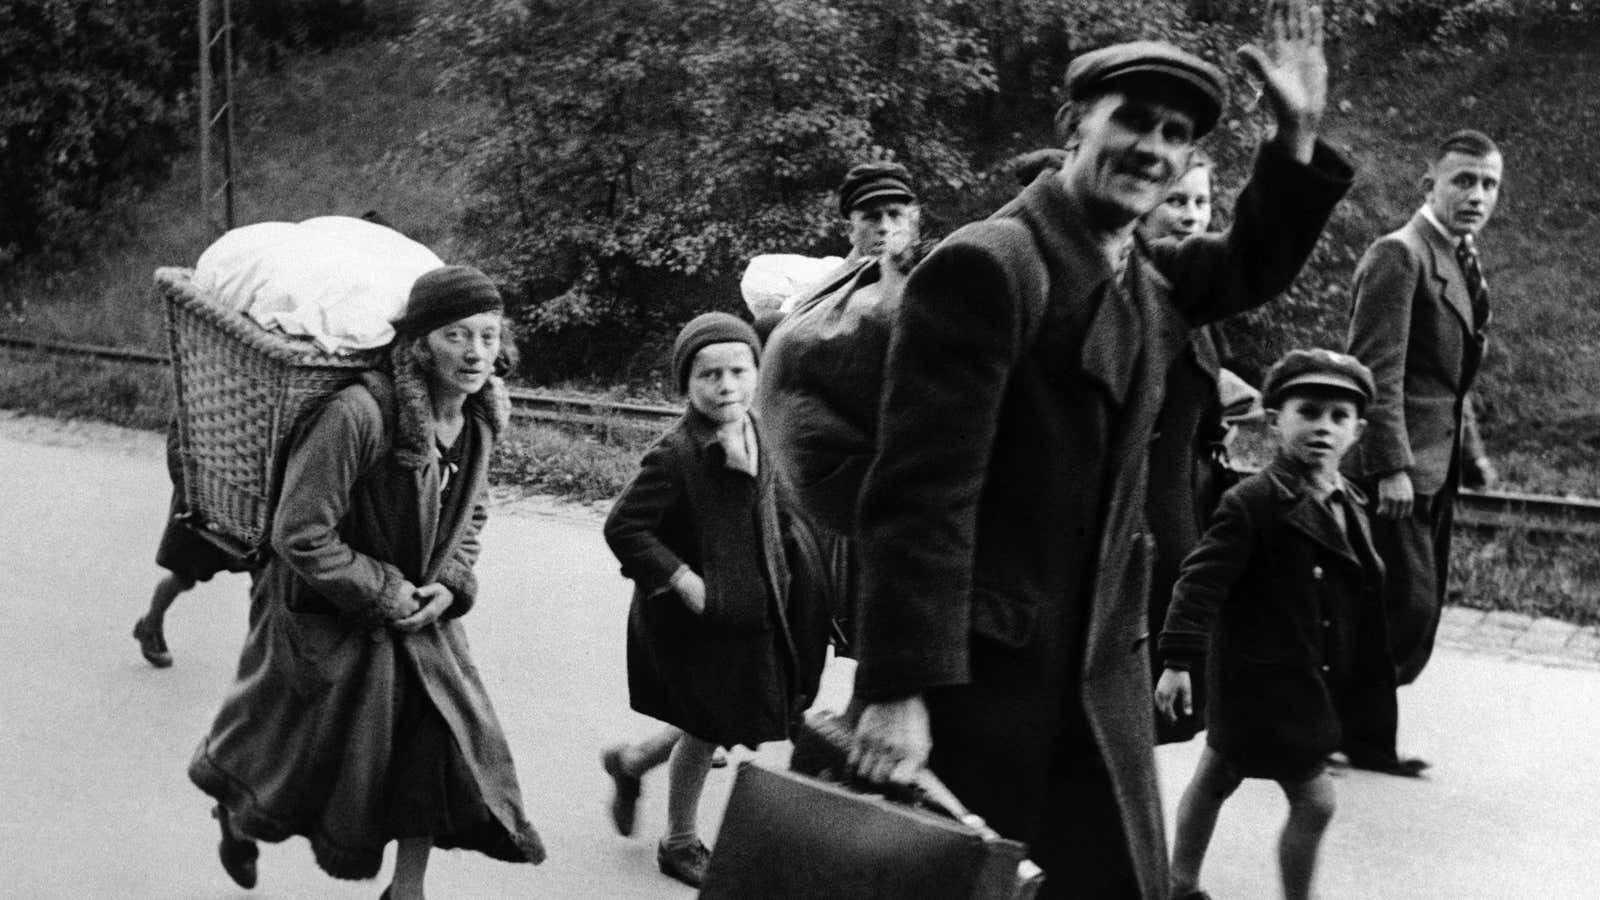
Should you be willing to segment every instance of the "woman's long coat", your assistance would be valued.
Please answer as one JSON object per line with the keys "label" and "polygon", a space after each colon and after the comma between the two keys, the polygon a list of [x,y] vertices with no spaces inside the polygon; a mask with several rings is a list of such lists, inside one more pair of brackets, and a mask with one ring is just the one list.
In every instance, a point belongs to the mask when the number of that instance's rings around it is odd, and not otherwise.
{"label": "woman's long coat", "polygon": [[1206,656],[1211,699],[1207,709],[1208,743],[1244,776],[1292,778],[1320,765],[1327,755],[1361,736],[1344,734],[1347,726],[1361,727],[1368,720],[1395,721],[1395,682],[1382,600],[1383,566],[1373,546],[1363,497],[1351,492],[1345,507],[1346,528],[1342,533],[1329,510],[1310,493],[1304,481],[1280,460],[1227,492],[1199,547],[1186,559],[1159,642],[1162,658],[1186,667]]}
{"label": "woman's long coat", "polygon": [[929,708],[933,743],[930,764],[963,801],[1003,834],[1028,842],[1059,896],[1119,896],[1125,882],[1147,899],[1168,895],[1165,837],[1154,766],[1153,703],[1146,643],[1150,542],[1144,523],[1149,441],[1164,374],[1192,328],[1267,301],[1292,282],[1351,177],[1349,165],[1322,144],[1308,166],[1271,144],[1262,151],[1230,232],[1138,247],[1122,278],[1111,268],[1081,207],[1054,173],[1044,174],[991,219],[959,229],[913,271],[896,322],[886,372],[877,454],[866,477],[860,509],[863,572],[856,696],[871,703],[922,694]]}
{"label": "woman's long coat", "polygon": [[[712,422],[692,409],[644,455],[639,472],[615,503],[603,531],[624,575],[635,583],[629,618],[627,649],[630,702],[634,710],[675,725],[698,738],[729,746],[787,739],[791,718],[806,706],[820,671],[820,659],[801,660],[791,628],[787,570],[780,529],[776,473],[764,445],[760,451],[756,477],[728,467]],[[700,575],[707,586],[704,614],[692,613],[668,582],[682,565]],[[824,644],[801,636],[817,657]]]}
{"label": "woman's long coat", "polygon": [[[496,825],[437,841],[514,862],[540,862],[545,851],[524,815],[510,751],[472,659],[460,620],[477,600],[476,561],[491,447],[506,419],[508,404],[498,378],[466,402],[467,428],[474,429],[474,451],[454,477],[468,480],[455,507],[442,509],[426,385],[415,370],[395,383],[374,372],[334,395],[296,431],[272,525],[272,556],[252,588],[251,624],[234,685],[189,767],[193,783],[226,805],[240,828],[253,837],[275,842],[297,834],[309,838],[319,866],[337,878],[370,878],[378,874],[386,841],[384,819],[393,747],[406,736],[394,730],[401,666],[408,666],[445,722]],[[407,583],[420,587],[435,580],[453,591],[454,604],[437,624],[408,635],[391,627]]]}

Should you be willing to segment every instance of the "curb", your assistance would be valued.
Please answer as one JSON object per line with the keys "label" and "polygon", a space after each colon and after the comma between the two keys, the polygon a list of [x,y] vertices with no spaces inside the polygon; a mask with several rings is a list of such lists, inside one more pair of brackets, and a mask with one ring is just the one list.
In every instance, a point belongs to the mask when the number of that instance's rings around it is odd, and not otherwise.
{"label": "curb", "polygon": [[1448,605],[1443,609],[1437,639],[1439,644],[1465,650],[1495,654],[1511,659],[1546,665],[1600,669],[1600,629],[1595,626],[1581,626],[1554,618],[1538,617],[1498,610],[1492,611]]}

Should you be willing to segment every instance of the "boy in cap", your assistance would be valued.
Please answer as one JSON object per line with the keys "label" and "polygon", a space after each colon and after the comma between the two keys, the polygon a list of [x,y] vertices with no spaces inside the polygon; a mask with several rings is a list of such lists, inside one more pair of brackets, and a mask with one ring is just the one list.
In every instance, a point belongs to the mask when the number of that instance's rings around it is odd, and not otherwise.
{"label": "boy in cap", "polygon": [[1383,569],[1371,541],[1365,498],[1340,476],[1340,461],[1365,429],[1363,413],[1375,394],[1371,371],[1350,355],[1320,349],[1291,351],[1268,372],[1264,389],[1268,418],[1280,446],[1272,464],[1226,493],[1200,545],[1185,561],[1158,645],[1165,669],[1156,690],[1156,708],[1171,722],[1191,714],[1192,670],[1204,662],[1210,692],[1207,745],[1179,807],[1171,866],[1172,898],[1207,898],[1198,886],[1201,865],[1222,804],[1245,777],[1277,780],[1290,804],[1278,851],[1284,894],[1290,900],[1309,896],[1320,841],[1335,809],[1333,782],[1325,770],[1326,757],[1341,746],[1347,727],[1368,727],[1373,718],[1395,719],[1395,687],[1382,600]]}
{"label": "boy in cap", "polygon": [[668,831],[657,847],[660,871],[694,887],[702,882],[710,854],[697,835],[697,806],[716,748],[788,739],[791,721],[806,705],[788,614],[788,573],[779,526],[776,476],[750,408],[757,382],[758,338],[750,326],[732,315],[717,312],[700,315],[684,326],[673,346],[673,373],[689,404],[682,419],[646,452],[637,475],[618,498],[604,525],[605,539],[635,588],[629,617],[627,653],[631,708],[673,726],[679,733],[607,748],[601,763],[614,782],[613,819],[620,834],[631,834],[642,774],[664,762],[669,766]]}

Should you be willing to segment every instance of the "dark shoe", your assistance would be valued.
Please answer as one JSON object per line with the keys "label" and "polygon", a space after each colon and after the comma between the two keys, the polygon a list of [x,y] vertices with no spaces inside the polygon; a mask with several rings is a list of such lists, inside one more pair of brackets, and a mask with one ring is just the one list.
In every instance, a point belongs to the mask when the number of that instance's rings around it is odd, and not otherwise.
{"label": "dark shoe", "polygon": [[710,851],[698,839],[692,843],[669,849],[665,842],[658,845],[658,865],[661,872],[692,887],[700,887],[704,881],[710,857]]}
{"label": "dark shoe", "polygon": [[153,667],[164,668],[172,666],[173,659],[166,644],[161,628],[149,626],[145,618],[141,617],[136,623],[131,634],[139,642],[142,655]]}
{"label": "dark shoe", "polygon": [[1198,889],[1178,895],[1172,895],[1171,900],[1212,900],[1211,896],[1203,890]]}
{"label": "dark shoe", "polygon": [[1352,756],[1348,758],[1350,767],[1400,777],[1415,778],[1420,777],[1423,771],[1429,768],[1429,763],[1419,758],[1399,757],[1374,757]]}
{"label": "dark shoe", "polygon": [[623,746],[618,745],[607,749],[602,753],[602,764],[605,771],[613,780],[614,790],[611,806],[611,814],[615,828],[620,835],[629,836],[633,833],[638,799],[642,788],[641,778],[626,771],[622,763]]}
{"label": "dark shoe", "polygon": [[256,842],[246,838],[236,838],[230,828],[228,811],[220,804],[213,808],[212,815],[219,821],[222,837],[217,848],[222,866],[235,883],[246,890],[255,887],[258,878],[257,863],[259,852]]}

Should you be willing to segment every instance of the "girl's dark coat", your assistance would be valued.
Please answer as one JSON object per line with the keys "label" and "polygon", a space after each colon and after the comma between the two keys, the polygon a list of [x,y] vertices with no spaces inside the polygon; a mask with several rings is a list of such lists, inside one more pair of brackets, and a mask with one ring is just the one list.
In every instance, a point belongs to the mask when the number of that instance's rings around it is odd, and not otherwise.
{"label": "girl's dark coat", "polygon": [[1280,460],[1227,492],[1199,547],[1186,559],[1158,646],[1167,663],[1185,668],[1204,656],[1210,641],[1208,674],[1211,696],[1207,711],[1208,743],[1245,776],[1283,778],[1309,771],[1343,744],[1345,711],[1387,708],[1392,722],[1396,690],[1381,597],[1383,568],[1370,540],[1370,528],[1358,493],[1346,505],[1347,533],[1341,534],[1329,510],[1309,493],[1306,483]]}
{"label": "girl's dark coat", "polygon": [[[446,723],[495,825],[467,835],[439,836],[437,844],[473,849],[507,861],[540,862],[545,852],[532,826],[525,820],[510,750],[472,660],[460,619],[478,599],[475,575],[489,456],[509,407],[498,379],[467,401],[467,427],[475,430],[474,452],[455,477],[467,479],[463,502],[441,510],[439,468],[433,459],[432,410],[421,374],[412,369],[394,381],[374,372],[330,398],[296,433],[274,518],[271,557],[253,587],[251,621],[235,684],[190,764],[189,775],[198,787],[224,803],[247,834],[273,842],[298,834],[309,838],[319,866],[337,878],[371,878],[378,874],[386,841],[384,810],[393,747],[406,737],[394,730],[397,685],[409,667]],[[404,598],[404,581],[419,586],[436,581],[451,589],[455,603],[436,625],[408,635],[390,627]]]}
{"label": "girl's dark coat", "polygon": [[[699,738],[728,746],[788,738],[791,717],[805,707],[821,662],[809,659],[802,674],[788,607],[788,579],[779,520],[777,479],[762,435],[757,477],[728,468],[712,422],[691,409],[643,458],[640,471],[616,501],[603,530],[624,576],[636,583],[629,616],[627,649],[630,701],[634,710],[674,725]],[[692,613],[668,582],[684,564],[701,576],[706,584],[706,607],[702,616]]]}

